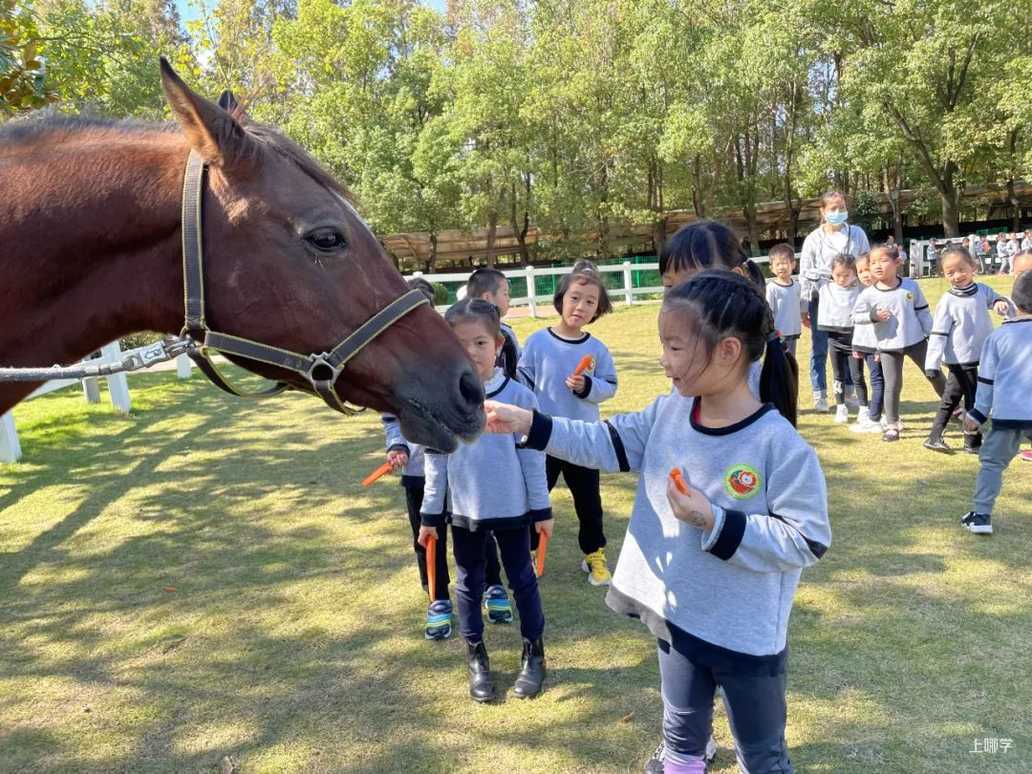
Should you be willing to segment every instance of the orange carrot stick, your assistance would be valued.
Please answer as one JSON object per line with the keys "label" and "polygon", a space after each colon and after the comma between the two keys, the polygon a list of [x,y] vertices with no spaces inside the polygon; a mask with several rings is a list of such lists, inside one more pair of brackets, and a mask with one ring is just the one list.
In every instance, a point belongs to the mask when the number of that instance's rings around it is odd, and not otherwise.
{"label": "orange carrot stick", "polygon": [[436,560],[437,538],[435,534],[428,537],[425,548],[426,552],[426,563],[428,587],[428,591],[431,603],[435,600],[436,582]]}
{"label": "orange carrot stick", "polygon": [[675,468],[670,471],[669,475],[675,486],[681,494],[688,495],[690,492],[688,485],[683,476],[682,472],[679,468]]}
{"label": "orange carrot stick", "polygon": [[588,369],[592,367],[593,357],[590,355],[584,355],[581,359],[575,369],[573,375],[578,376]]}
{"label": "orange carrot stick", "polygon": [[549,536],[543,532],[539,534],[539,545],[536,554],[536,573],[539,578],[543,575],[545,561],[549,540]]}
{"label": "orange carrot stick", "polygon": [[362,482],[362,487],[367,487],[383,476],[390,472],[394,468],[390,462],[385,462],[366,477]]}

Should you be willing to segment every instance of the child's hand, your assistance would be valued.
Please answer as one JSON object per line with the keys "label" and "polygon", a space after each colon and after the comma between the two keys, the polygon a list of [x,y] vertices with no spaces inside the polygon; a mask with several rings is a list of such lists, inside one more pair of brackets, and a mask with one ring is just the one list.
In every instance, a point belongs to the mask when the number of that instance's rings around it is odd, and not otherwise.
{"label": "child's hand", "polygon": [[424,525],[421,525],[419,531],[417,541],[422,548],[427,548],[428,541],[432,538],[436,539],[437,535],[437,528]]}
{"label": "child's hand", "polygon": [[801,319],[802,325],[808,329],[811,327],[811,321],[809,313],[803,313]]}
{"label": "child's hand", "polygon": [[406,452],[399,450],[392,450],[387,453],[387,461],[392,467],[392,471],[396,473],[404,468],[408,464],[409,458]]}
{"label": "child's hand", "polygon": [[711,504],[704,494],[688,483],[689,494],[685,495],[680,492],[672,479],[668,477],[666,494],[674,515],[677,519],[704,530],[710,529],[714,524],[714,518]]}
{"label": "child's hand", "polygon": [[534,525],[536,532],[540,535],[544,535],[546,538],[551,539],[554,527],[554,517],[546,520],[537,522]]}
{"label": "child's hand", "polygon": [[969,416],[965,415],[963,422],[964,429],[969,433],[974,433],[980,431],[980,424]]}
{"label": "child's hand", "polygon": [[1005,317],[1009,314],[1010,310],[1010,305],[1004,300],[1000,299],[995,302],[994,307],[994,311],[1000,316]]}
{"label": "child's hand", "polygon": [[882,308],[878,308],[875,312],[874,317],[879,321],[887,321],[893,317],[892,313],[887,309]]}
{"label": "child's hand", "polygon": [[566,378],[565,383],[570,390],[576,393],[580,393],[584,391],[586,385],[586,381],[584,375],[571,375]]}
{"label": "child's hand", "polygon": [[851,352],[853,359],[862,360],[863,360],[864,356],[862,352],[856,351]]}
{"label": "child's hand", "polygon": [[508,433],[525,434],[529,433],[533,417],[533,412],[513,405],[487,400],[484,404],[487,421],[486,430],[491,433],[503,434]]}
{"label": "child's hand", "polygon": [[875,353],[874,357],[874,361],[877,363],[880,363],[880,353]]}

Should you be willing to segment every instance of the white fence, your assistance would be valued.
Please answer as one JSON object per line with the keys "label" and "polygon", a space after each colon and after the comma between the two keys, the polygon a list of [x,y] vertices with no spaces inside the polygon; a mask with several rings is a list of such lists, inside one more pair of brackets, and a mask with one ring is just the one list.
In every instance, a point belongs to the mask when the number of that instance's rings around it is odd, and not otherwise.
{"label": "white fence", "polygon": [[[625,261],[619,264],[597,266],[598,271],[603,274],[622,273],[622,287],[606,287],[615,302],[622,299],[628,305],[633,304],[635,296],[661,294],[663,290],[662,286],[634,287],[634,272],[658,271],[658,262],[646,263],[635,263]],[[569,273],[572,267],[568,266],[541,268],[530,265],[524,268],[501,271],[508,279],[524,278],[529,292],[527,296],[514,297],[509,300],[512,307],[521,306],[529,307],[530,316],[536,318],[538,314],[538,304],[543,303],[550,311],[552,295],[538,295],[534,293],[536,278],[546,276],[561,276]],[[420,277],[432,283],[439,283],[447,285],[465,285],[469,275],[452,273],[444,274],[426,274],[416,271],[410,277]],[[766,256],[752,258],[756,262],[765,264],[768,260]],[[447,304],[437,307],[439,311],[447,310]]]}
{"label": "white fence", "polygon": [[[13,417],[10,411],[0,417],[0,462],[16,462],[21,456],[21,447]],[[77,384],[81,384],[85,399],[91,403],[100,403],[100,391],[97,377],[82,380],[70,379],[56,380],[43,384],[28,396],[27,400]],[[127,415],[131,409],[131,400],[126,372],[105,377],[111,402],[116,412]],[[118,340],[103,347],[99,358],[90,360],[90,364],[103,363],[118,363],[128,354],[134,353],[140,350],[132,350],[128,353],[122,353]],[[193,365],[186,355],[181,355],[175,360],[177,373],[180,378],[189,378]]]}

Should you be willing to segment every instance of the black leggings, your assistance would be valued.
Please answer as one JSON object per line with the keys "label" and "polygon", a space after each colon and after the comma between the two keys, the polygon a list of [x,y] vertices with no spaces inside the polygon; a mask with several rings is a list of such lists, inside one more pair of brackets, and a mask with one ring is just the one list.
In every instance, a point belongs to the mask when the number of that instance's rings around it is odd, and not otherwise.
{"label": "black leggings", "polygon": [[[579,524],[578,540],[581,551],[585,554],[593,553],[606,545],[606,540],[603,527],[603,511],[600,493],[600,475],[598,470],[575,465],[551,456],[546,456],[546,467],[548,487],[551,493],[561,473],[572,495]],[[531,533],[532,549],[536,550],[538,543],[538,533],[532,528]]]}
{"label": "black leggings", "polygon": [[834,396],[837,404],[844,404],[845,388],[850,383],[854,385],[858,402],[862,406],[868,406],[868,395],[867,388],[863,375],[863,360],[854,359],[852,349],[852,332],[828,331],[829,343],[829,352],[831,359],[834,383]]}
{"label": "black leggings", "polygon": [[947,364],[949,373],[944,390],[940,407],[933,422],[931,434],[939,437],[944,431],[955,410],[963,399],[965,409],[970,411],[974,405],[977,386],[977,375],[978,363],[961,365]]}
{"label": "black leggings", "polygon": [[[885,417],[888,424],[895,425],[899,420],[899,413],[902,385],[902,372],[904,356],[908,357],[916,364],[923,375],[927,349],[927,340],[923,340],[900,351],[880,352],[880,359],[885,381]],[[945,379],[940,371],[936,376],[927,378],[939,396],[943,395],[945,388]]]}

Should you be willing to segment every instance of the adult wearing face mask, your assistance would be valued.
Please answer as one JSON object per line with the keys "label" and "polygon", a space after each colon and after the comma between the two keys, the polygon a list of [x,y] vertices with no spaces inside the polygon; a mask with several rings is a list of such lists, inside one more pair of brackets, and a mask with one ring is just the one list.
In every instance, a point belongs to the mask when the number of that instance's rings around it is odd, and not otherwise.
{"label": "adult wearing face mask", "polygon": [[839,254],[857,256],[870,250],[869,239],[861,227],[848,224],[848,209],[845,196],[841,192],[834,191],[823,194],[820,208],[821,224],[805,238],[800,259],[800,280],[802,297],[808,300],[808,313],[803,321],[811,330],[812,344],[810,364],[810,376],[816,411],[828,411],[827,388],[828,332],[818,330],[817,310],[819,288],[831,281],[832,272],[831,268],[832,260]]}

